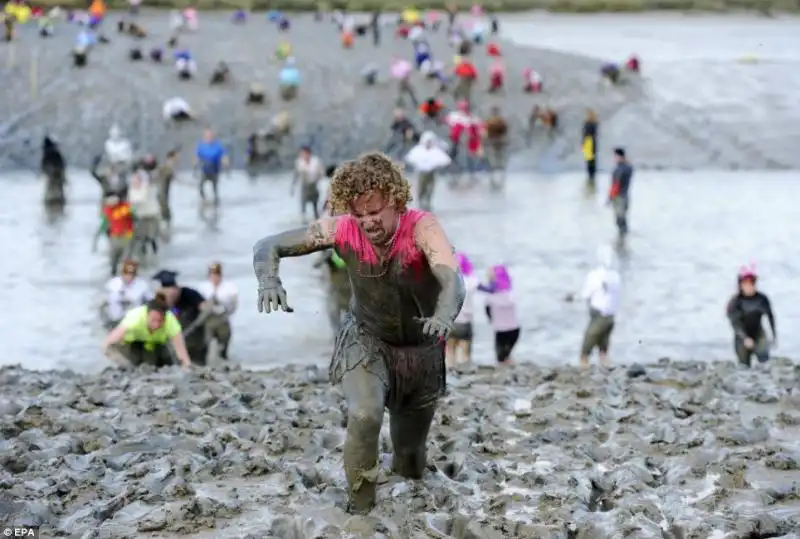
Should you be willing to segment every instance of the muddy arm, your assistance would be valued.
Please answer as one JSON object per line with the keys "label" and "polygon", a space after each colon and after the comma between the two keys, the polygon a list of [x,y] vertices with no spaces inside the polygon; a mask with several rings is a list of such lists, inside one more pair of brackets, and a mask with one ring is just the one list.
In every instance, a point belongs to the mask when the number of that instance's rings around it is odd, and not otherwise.
{"label": "muddy arm", "polygon": [[777,339],[776,326],[776,322],[774,314],[771,305],[770,301],[764,296],[765,305],[765,309],[773,339]]}
{"label": "muddy arm", "polygon": [[307,228],[299,228],[266,237],[256,243],[254,250],[253,262],[256,275],[260,283],[266,279],[278,277],[279,262],[281,258],[302,256],[333,247],[334,243],[337,218],[326,218],[312,222]]}
{"label": "muddy arm", "polygon": [[741,310],[740,310],[737,296],[734,296],[729,302],[726,311],[727,316],[733,328],[735,334],[742,339],[748,338],[744,330]]}
{"label": "muddy arm", "polygon": [[434,317],[453,322],[461,310],[465,297],[465,286],[459,270],[453,247],[436,218],[431,215],[427,215],[418,222],[415,229],[417,244],[424,253],[433,274],[441,286]]}

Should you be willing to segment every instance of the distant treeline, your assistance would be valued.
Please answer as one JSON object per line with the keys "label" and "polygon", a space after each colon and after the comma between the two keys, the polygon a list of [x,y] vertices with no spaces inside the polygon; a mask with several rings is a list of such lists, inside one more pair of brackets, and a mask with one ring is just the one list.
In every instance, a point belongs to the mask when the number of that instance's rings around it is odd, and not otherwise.
{"label": "distant treeline", "polygon": [[[800,11],[800,0],[493,0],[480,3],[489,11],[508,12],[535,10],[545,10],[553,12],[590,13],[595,12],[631,12],[665,10],[678,11],[755,11],[763,13]],[[325,2],[314,0],[143,0],[142,8],[178,8],[191,6],[203,10],[225,10],[246,9],[256,11],[278,10],[302,12],[323,9],[346,9],[350,11],[399,11],[411,5],[419,9],[443,9],[448,2],[441,0],[425,0],[410,2],[402,2],[395,0],[336,0]],[[87,8],[90,2],[85,0],[39,0],[32,3],[43,7],[59,6],[73,8]],[[109,9],[123,9],[128,7],[128,0],[105,0]],[[456,0],[452,3],[463,9],[469,8],[474,2],[470,0]]]}

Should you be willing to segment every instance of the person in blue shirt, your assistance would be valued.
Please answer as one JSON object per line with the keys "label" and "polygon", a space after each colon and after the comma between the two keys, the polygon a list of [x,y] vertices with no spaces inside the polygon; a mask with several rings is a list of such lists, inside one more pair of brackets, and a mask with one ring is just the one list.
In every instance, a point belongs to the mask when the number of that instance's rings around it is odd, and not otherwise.
{"label": "person in blue shirt", "polygon": [[280,70],[279,77],[280,92],[282,99],[287,100],[287,101],[296,98],[299,89],[300,81],[300,73],[295,64],[293,56],[286,59],[284,67]]}
{"label": "person in blue shirt", "polygon": [[219,205],[218,186],[219,176],[223,168],[227,168],[229,164],[227,153],[222,143],[216,139],[213,132],[208,128],[204,133],[203,140],[197,145],[195,159],[195,168],[199,167],[201,178],[199,186],[201,199],[205,202],[205,194],[204,187],[207,182],[211,183],[214,196],[214,204]]}

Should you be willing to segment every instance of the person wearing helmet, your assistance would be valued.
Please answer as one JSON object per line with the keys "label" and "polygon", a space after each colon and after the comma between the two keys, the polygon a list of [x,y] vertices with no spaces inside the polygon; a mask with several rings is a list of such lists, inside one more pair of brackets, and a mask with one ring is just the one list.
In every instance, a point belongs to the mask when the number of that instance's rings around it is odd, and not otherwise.
{"label": "person wearing helmet", "polygon": [[105,326],[110,329],[118,324],[130,309],[143,305],[153,297],[147,282],[137,276],[138,272],[138,263],[131,259],[126,259],[122,265],[121,275],[113,277],[107,282],[105,288],[107,295],[101,306],[101,318]]}
{"label": "person wearing helmet", "polygon": [[[740,364],[749,367],[754,354],[760,363],[768,362],[770,348],[775,346],[777,338],[775,319],[768,296],[756,290],[757,276],[754,267],[742,267],[738,275],[738,293],[731,298],[727,307],[727,316],[734,330],[734,349]],[[768,319],[773,340],[769,341],[762,325],[762,319],[765,315]]]}

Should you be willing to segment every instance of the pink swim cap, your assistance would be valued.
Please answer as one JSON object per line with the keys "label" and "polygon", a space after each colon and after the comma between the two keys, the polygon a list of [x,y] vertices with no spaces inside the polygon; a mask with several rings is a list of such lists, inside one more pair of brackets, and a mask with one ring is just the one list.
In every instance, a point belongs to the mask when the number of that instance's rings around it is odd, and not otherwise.
{"label": "pink swim cap", "polygon": [[467,276],[472,275],[474,270],[471,262],[465,254],[461,253],[456,253],[456,256],[462,275]]}
{"label": "pink swim cap", "polygon": [[749,279],[752,280],[756,280],[757,278],[756,267],[754,263],[752,263],[748,266],[744,265],[740,268],[738,275],[738,280],[741,281]]}

